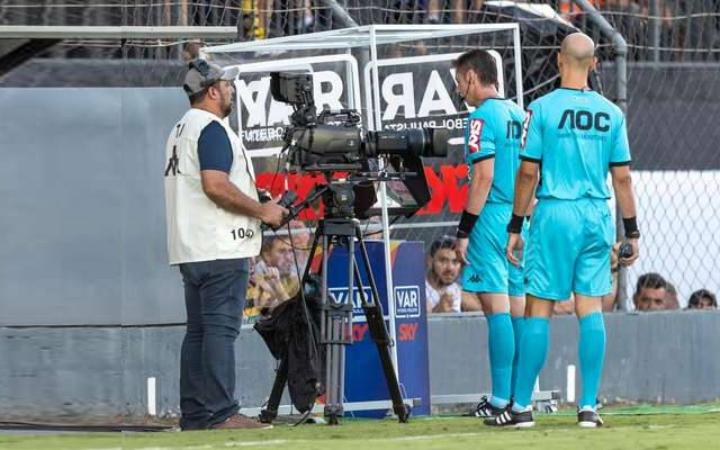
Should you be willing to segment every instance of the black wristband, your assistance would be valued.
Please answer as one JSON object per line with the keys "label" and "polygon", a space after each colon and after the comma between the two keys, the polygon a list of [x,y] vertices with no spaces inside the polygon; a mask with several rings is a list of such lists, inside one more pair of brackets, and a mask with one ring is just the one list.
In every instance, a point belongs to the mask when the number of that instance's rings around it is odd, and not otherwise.
{"label": "black wristband", "polygon": [[631,239],[636,239],[640,237],[640,234],[637,223],[637,217],[632,217],[630,218],[623,218],[623,225],[625,233],[625,237]]}
{"label": "black wristband", "polygon": [[524,220],[524,216],[520,215],[517,215],[513,213],[510,221],[507,227],[507,232],[516,234],[520,234],[522,230]]}
{"label": "black wristband", "polygon": [[475,214],[470,213],[467,211],[463,211],[459,224],[458,223],[457,236],[459,238],[467,238],[472,230],[479,216]]}

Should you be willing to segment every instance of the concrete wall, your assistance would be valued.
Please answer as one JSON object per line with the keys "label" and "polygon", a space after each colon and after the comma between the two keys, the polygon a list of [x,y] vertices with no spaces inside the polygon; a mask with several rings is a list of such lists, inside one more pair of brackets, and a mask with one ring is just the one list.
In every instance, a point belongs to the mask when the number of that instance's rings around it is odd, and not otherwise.
{"label": "concrete wall", "polygon": [[0,325],[96,325],[182,322],[185,318],[178,272],[167,266],[163,188],[164,144],[170,129],[189,106],[180,89],[164,88],[127,89],[123,88],[48,88],[44,89],[0,89],[0,144],[0,197],[3,207],[3,217],[0,221],[0,278]]}
{"label": "concrete wall", "polygon": [[[44,419],[62,416],[91,417],[142,416],[147,412],[146,381],[148,377],[157,377],[157,412],[162,415],[177,415],[179,406],[178,385],[179,350],[183,334],[182,326],[162,327],[28,328],[0,328],[0,420],[23,417]],[[607,314],[608,346],[601,397],[610,400],[689,403],[720,399],[720,354],[714,345],[720,341],[720,312],[681,312],[683,313]],[[431,317],[429,324],[431,391],[433,395],[486,392],[490,387],[485,320],[480,316]],[[268,395],[273,381],[275,363],[258,335],[250,329],[244,329],[237,343],[238,396],[243,406],[259,406]],[[555,317],[551,324],[551,348],[545,368],[541,375],[541,389],[559,389],[565,397],[567,364],[576,364],[577,325],[574,316]]]}

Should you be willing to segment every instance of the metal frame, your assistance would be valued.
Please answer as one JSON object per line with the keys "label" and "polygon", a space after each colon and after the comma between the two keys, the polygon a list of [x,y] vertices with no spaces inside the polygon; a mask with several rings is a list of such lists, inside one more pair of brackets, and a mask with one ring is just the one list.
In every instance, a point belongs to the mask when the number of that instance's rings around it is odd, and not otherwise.
{"label": "metal frame", "polygon": [[[291,51],[323,51],[334,50],[340,53],[349,54],[352,49],[369,48],[372,84],[377,88],[373,90],[372,105],[367,105],[367,109],[380,110],[379,73],[378,46],[404,42],[492,32],[509,31],[513,33],[514,60],[515,64],[517,102],[520,107],[524,107],[522,92],[522,77],[516,75],[522,73],[520,30],[518,23],[503,23],[497,24],[427,25],[367,25],[307,34],[205,47],[200,52],[201,57],[212,59],[214,55],[238,53],[243,54],[260,54],[267,58],[268,54],[279,54]],[[387,191],[385,183],[380,183],[379,196],[381,205],[383,238],[385,249],[386,290],[388,297],[389,333],[392,340],[397,342],[395,302],[390,249],[390,234]],[[399,379],[399,370],[397,362],[397,346],[393,345],[391,354],[396,374]],[[373,114],[375,130],[381,129],[380,114]]]}
{"label": "metal frame", "polygon": [[417,40],[439,38],[498,31],[514,31],[517,35],[517,48],[520,48],[519,35],[519,26],[515,23],[504,23],[502,24],[472,24],[450,25],[370,25],[292,36],[214,46],[204,49],[206,54],[219,53],[248,52],[285,52],[291,50],[321,50],[326,49],[347,50],[352,48],[369,47],[373,45],[384,45]]}
{"label": "metal frame", "polygon": [[38,26],[16,25],[2,25],[0,29],[0,39],[58,39],[62,40],[71,39],[177,39],[209,38],[218,39],[236,39],[238,35],[237,27],[221,26]]}

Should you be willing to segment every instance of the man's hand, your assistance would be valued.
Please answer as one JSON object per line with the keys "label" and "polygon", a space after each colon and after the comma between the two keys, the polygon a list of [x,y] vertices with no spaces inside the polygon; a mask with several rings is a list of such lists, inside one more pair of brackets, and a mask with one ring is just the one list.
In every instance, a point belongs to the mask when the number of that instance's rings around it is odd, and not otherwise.
{"label": "man's hand", "polygon": [[439,305],[441,305],[440,311],[444,312],[452,312],[453,310],[453,301],[454,299],[452,294],[448,292],[444,292],[441,296],[439,301]]}
{"label": "man's hand", "polygon": [[459,238],[456,242],[456,247],[455,247],[458,257],[463,264],[467,264],[467,251],[469,240],[468,238]]}
{"label": "man's hand", "polygon": [[610,267],[612,272],[613,272],[617,271],[619,263],[619,250],[622,243],[623,242],[616,242],[616,243],[612,245],[611,252],[611,258]]}
{"label": "man's hand", "polygon": [[632,249],[632,255],[624,257],[621,256],[619,259],[619,263],[624,266],[629,266],[633,264],[637,260],[639,256],[639,242],[637,238],[632,239],[627,239],[626,243],[630,245]]}
{"label": "man's hand", "polygon": [[508,241],[506,248],[506,255],[509,261],[514,265],[519,267],[523,252],[524,242],[520,234],[514,233],[509,233]]}
{"label": "man's hand", "polygon": [[264,277],[270,286],[274,295],[275,299],[279,301],[284,301],[290,298],[283,285],[280,273],[278,267],[268,267],[268,270]]}
{"label": "man's hand", "polygon": [[274,227],[279,227],[282,223],[285,217],[290,212],[285,208],[278,204],[279,197],[261,205],[261,211],[259,218],[262,222]]}

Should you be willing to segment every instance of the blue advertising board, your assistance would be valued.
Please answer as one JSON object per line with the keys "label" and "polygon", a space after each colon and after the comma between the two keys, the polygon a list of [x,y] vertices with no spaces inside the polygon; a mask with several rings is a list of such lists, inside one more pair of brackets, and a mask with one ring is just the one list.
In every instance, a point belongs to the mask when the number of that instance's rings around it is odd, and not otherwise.
{"label": "blue advertising board", "polygon": [[[401,391],[405,399],[420,398],[420,404],[413,408],[412,415],[428,415],[430,411],[430,401],[427,320],[425,307],[424,246],[422,242],[407,242],[393,241],[390,248],[393,279],[394,301],[396,313],[395,321],[399,379]],[[372,339],[361,305],[358,287],[355,286],[353,294],[353,344],[346,348],[345,402],[358,402],[382,400],[389,400],[389,394],[375,343]],[[337,247],[329,257],[328,283],[330,292],[340,301],[347,301],[348,291],[347,248]],[[379,293],[387,325],[389,319],[384,250],[384,243],[380,241],[367,241],[366,246],[373,274]],[[371,292],[359,248],[356,248],[356,258],[363,282],[365,296],[371,299]],[[348,415],[368,417],[384,417],[385,410],[365,413],[348,413]]]}

